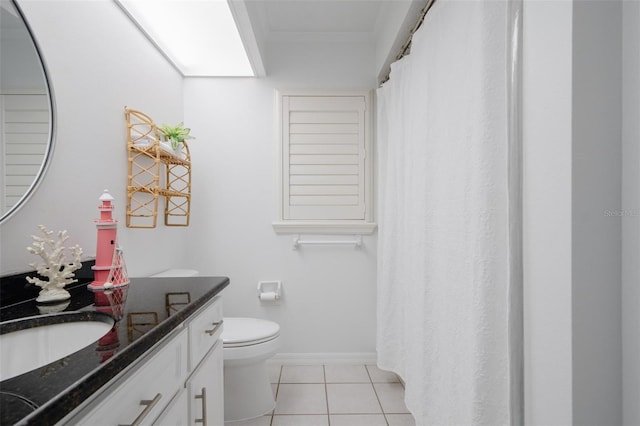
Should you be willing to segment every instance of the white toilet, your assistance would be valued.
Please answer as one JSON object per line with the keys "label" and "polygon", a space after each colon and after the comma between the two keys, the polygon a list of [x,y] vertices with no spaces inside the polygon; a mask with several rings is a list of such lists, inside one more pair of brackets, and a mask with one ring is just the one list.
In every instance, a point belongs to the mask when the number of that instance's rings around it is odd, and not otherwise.
{"label": "white toilet", "polygon": [[280,346],[279,332],[280,328],[276,322],[252,318],[239,318],[225,317],[223,328],[224,381],[225,421],[235,421],[258,417],[271,411],[275,406],[275,401],[268,375],[266,360],[275,355]]}
{"label": "white toilet", "polygon": [[[246,318],[224,317],[222,337],[223,343],[224,371],[224,393],[225,409],[224,416],[225,422],[243,420],[258,417],[271,411],[276,406],[268,375],[266,360],[275,355],[280,346],[279,332],[280,328],[278,324],[271,321],[253,318]],[[189,269],[170,269],[154,275],[154,277],[176,277],[195,276],[199,272]]]}

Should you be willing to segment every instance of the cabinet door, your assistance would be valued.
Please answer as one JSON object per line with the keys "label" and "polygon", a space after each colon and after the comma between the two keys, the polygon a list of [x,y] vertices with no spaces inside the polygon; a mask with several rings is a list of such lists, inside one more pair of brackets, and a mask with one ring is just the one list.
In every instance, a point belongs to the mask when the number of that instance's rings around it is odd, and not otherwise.
{"label": "cabinet door", "polygon": [[186,389],[182,389],[174,398],[169,405],[163,412],[158,419],[154,422],[154,426],[182,426],[187,424],[188,414],[188,393]]}
{"label": "cabinet door", "polygon": [[221,339],[217,341],[213,348],[207,353],[202,362],[187,381],[187,386],[189,393],[189,425],[201,424],[204,426],[224,426],[223,371],[223,347]]}
{"label": "cabinet door", "polygon": [[151,425],[182,387],[183,382],[187,374],[188,335],[185,329],[151,354],[140,361],[140,366],[136,371],[126,373],[119,381],[99,395],[97,399],[97,406],[91,406],[84,412],[72,420],[69,424],[90,425]]}

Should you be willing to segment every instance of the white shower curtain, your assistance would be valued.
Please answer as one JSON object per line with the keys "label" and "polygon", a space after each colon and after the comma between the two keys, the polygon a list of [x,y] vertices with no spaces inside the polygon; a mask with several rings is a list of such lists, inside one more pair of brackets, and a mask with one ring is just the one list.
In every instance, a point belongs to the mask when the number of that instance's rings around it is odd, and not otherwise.
{"label": "white shower curtain", "polygon": [[509,132],[509,6],[507,1],[482,1],[438,0],[429,11],[421,28],[414,34],[410,55],[392,65],[390,79],[378,91],[378,221],[379,225],[377,350],[379,367],[398,373],[406,383],[405,401],[418,426],[451,425],[503,425],[518,422],[518,404],[513,405],[513,354],[514,319],[512,281],[513,241],[510,229]]}

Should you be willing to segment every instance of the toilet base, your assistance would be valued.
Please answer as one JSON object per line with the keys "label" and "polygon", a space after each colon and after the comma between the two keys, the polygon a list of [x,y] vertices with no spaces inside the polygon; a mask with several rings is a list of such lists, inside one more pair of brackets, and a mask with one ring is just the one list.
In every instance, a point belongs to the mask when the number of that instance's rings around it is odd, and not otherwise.
{"label": "toilet base", "polygon": [[275,400],[269,379],[265,358],[254,363],[225,361],[224,366],[224,421],[239,421],[258,417],[268,413],[275,408]]}

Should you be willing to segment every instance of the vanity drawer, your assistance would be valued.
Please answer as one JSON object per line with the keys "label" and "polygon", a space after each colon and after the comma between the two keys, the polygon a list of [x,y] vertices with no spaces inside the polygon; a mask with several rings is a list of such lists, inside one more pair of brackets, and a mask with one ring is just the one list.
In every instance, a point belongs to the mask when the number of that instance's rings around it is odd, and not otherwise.
{"label": "vanity drawer", "polygon": [[151,356],[144,358],[142,366],[133,372],[125,373],[126,377],[121,379],[105,391],[106,396],[96,405],[92,407],[88,415],[84,416],[77,416],[71,423],[83,425],[151,425],[183,386],[188,373],[187,366],[188,340],[188,330],[183,330],[163,346],[155,350]]}
{"label": "vanity drawer", "polygon": [[205,306],[197,313],[195,318],[189,324],[189,343],[190,347],[189,356],[189,370],[193,371],[211,348],[221,336],[223,325],[222,301],[220,296],[216,296],[209,304]]}

